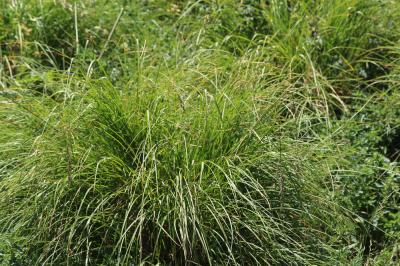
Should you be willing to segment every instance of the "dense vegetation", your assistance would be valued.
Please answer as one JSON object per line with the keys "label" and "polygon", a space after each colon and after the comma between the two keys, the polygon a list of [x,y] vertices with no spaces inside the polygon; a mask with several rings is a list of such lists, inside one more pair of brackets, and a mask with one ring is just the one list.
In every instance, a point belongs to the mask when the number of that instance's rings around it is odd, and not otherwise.
{"label": "dense vegetation", "polygon": [[0,265],[7,265],[373,265],[399,265],[400,259],[400,2],[387,0],[253,0],[186,0],[78,0],[0,0]]}

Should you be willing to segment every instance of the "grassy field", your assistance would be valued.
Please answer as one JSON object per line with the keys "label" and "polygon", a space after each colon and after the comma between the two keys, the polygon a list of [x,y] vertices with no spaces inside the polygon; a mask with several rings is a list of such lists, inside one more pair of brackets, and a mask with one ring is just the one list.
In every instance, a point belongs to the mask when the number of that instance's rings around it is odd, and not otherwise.
{"label": "grassy field", "polygon": [[186,0],[0,0],[0,265],[355,265],[400,265],[400,1],[392,0]]}

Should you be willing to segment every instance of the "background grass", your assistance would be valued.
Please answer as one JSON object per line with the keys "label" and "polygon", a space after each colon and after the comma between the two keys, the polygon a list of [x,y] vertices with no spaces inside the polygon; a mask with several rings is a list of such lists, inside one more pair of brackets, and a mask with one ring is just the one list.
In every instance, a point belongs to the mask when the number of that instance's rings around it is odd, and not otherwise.
{"label": "background grass", "polygon": [[399,185],[400,93],[399,37],[400,5],[395,1],[356,0],[334,1],[76,1],[1,1],[0,32],[0,263],[7,265],[34,265],[38,264],[161,265],[396,265],[399,261]]}

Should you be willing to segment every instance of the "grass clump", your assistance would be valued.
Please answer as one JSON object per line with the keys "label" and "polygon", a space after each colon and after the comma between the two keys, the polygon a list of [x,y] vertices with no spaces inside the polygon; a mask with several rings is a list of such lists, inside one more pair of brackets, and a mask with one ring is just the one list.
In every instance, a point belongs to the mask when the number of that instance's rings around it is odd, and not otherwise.
{"label": "grass clump", "polygon": [[[286,137],[278,132],[279,125],[267,122],[280,114],[275,109],[260,111],[261,105],[252,101],[252,95],[240,88],[217,88],[214,92],[202,91],[193,92],[182,102],[175,91],[153,88],[131,90],[118,90],[107,82],[95,82],[81,100],[55,104],[51,112],[45,112],[35,125],[41,134],[27,145],[31,148],[16,157],[18,167],[8,169],[2,180],[1,210],[7,211],[10,206],[15,210],[12,214],[3,213],[1,222],[4,230],[10,231],[18,237],[29,236],[29,253],[39,263],[58,263],[64,261],[72,263],[90,262],[139,263],[147,261],[152,263],[183,264],[188,262],[204,264],[224,263],[241,264],[249,262],[264,264],[287,263],[297,261],[302,264],[321,263],[332,250],[330,243],[323,243],[329,236],[323,231],[332,229],[332,223],[315,224],[314,220],[338,215],[328,206],[311,180],[316,171],[321,171],[316,166],[303,161],[305,156],[311,156],[315,147]],[[31,113],[24,113],[22,118],[31,120]]]}

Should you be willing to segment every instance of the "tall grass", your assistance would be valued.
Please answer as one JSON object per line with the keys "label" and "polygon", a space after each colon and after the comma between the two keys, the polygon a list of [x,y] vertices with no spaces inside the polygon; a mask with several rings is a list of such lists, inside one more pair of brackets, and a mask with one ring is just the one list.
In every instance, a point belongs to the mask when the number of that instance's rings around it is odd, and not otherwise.
{"label": "tall grass", "polygon": [[[275,102],[267,109],[262,101],[254,100],[263,96],[263,90],[250,91],[234,85],[241,81],[228,80],[214,88],[190,91],[184,97],[179,89],[159,86],[116,89],[107,81],[86,83],[86,91],[76,91],[77,97],[58,102],[45,97],[37,108],[17,114],[21,125],[31,131],[33,137],[23,146],[30,147],[12,158],[14,167],[7,169],[1,184],[3,196],[1,200],[3,230],[11,230],[17,236],[29,236],[28,253],[39,263],[56,263],[64,261],[72,263],[95,263],[108,260],[121,264],[142,262],[182,264],[190,262],[204,264],[226,263],[239,264],[247,263],[272,264],[295,262],[309,264],[323,261],[327,255],[321,255],[321,247],[328,254],[333,251],[323,241],[329,237],[323,231],[334,229],[331,223],[314,224],[316,220],[325,220],[327,216],[337,216],[313,183],[316,175],[327,170],[321,165],[315,165],[304,159],[313,155],[315,146],[285,136],[281,131],[290,130],[293,126],[275,123],[282,113]],[[9,143],[11,150],[19,148],[19,143]],[[14,209],[13,213],[6,213],[8,208]]]}
{"label": "tall grass", "polygon": [[[0,242],[0,262],[26,264],[181,265],[361,265],[366,259],[363,254],[375,249],[367,247],[372,216],[363,215],[360,197],[351,194],[374,178],[364,173],[378,171],[373,162],[361,162],[360,157],[374,158],[370,153],[386,156],[375,146],[376,139],[363,135],[360,143],[357,119],[367,110],[381,107],[381,101],[366,101],[359,106],[359,92],[391,95],[394,107],[399,83],[398,4],[392,1],[355,0],[335,1],[176,1],[75,1],[15,1],[11,4],[3,4],[0,73]],[[370,212],[375,211],[379,204],[395,204],[397,163],[383,165],[384,173],[393,172],[382,184],[395,192],[385,194],[383,201],[374,201]],[[390,127],[397,121],[398,113],[389,112]],[[371,136],[381,131],[381,126],[374,124]],[[381,119],[381,113],[374,114],[372,119]],[[388,224],[395,223],[396,219],[390,217]]]}

